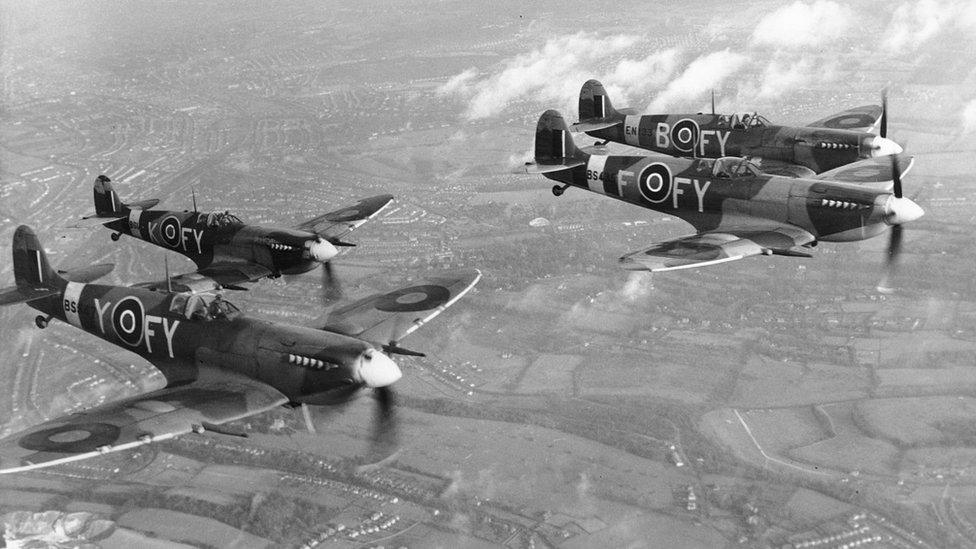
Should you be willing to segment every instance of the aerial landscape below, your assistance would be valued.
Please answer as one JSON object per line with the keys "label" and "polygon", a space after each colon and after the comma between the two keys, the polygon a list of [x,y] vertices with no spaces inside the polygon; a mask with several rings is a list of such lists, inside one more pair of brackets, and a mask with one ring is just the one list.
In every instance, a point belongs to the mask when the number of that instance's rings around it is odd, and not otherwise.
{"label": "aerial landscape below", "polygon": [[[0,288],[15,284],[12,240],[21,225],[33,227],[53,268],[70,272],[112,262],[100,285],[165,284],[169,272],[191,287],[208,274],[198,257],[166,249],[91,223],[93,185],[133,206],[270,227],[306,227],[293,246],[276,232],[259,235],[304,261],[281,278],[270,263],[225,279],[224,297],[253,319],[319,328],[366,296],[395,293],[447,272],[467,272],[465,296],[399,346],[387,345],[401,373],[391,402],[375,383],[343,405],[284,405],[211,429],[50,467],[0,475],[0,509],[6,545],[68,547],[568,547],[853,547],[962,548],[976,546],[976,272],[973,163],[976,134],[976,8],[966,1],[620,2],[311,2],[13,1],[0,10]],[[557,110],[574,129],[575,145],[596,155],[650,155],[638,142],[613,143],[598,113],[578,113],[582,85],[595,79],[626,118],[645,113],[755,113],[773,124],[801,127],[886,98],[886,141],[861,140],[889,153],[905,148],[904,198],[925,212],[890,235],[821,243],[792,255],[756,249],[750,258],[667,272],[627,271],[619,257],[696,234],[697,224],[587,191],[573,186],[555,194],[543,175],[512,173],[535,161],[534,133],[543,113]],[[56,319],[39,330],[34,310],[22,304],[0,308],[0,436],[10,439],[57,418],[164,388],[168,378],[146,359]],[[378,405],[394,408],[396,443],[379,454],[371,433]],[[328,215],[357,210],[363,215],[337,236],[317,227]],[[701,208],[705,190],[688,183],[683,199]],[[816,163],[802,177],[833,169]],[[324,366],[292,352],[292,362]]]}

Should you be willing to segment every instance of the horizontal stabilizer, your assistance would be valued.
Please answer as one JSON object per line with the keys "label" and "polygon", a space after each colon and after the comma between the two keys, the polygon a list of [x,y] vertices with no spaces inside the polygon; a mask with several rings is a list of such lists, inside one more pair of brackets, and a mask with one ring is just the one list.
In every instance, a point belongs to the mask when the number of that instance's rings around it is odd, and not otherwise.
{"label": "horizontal stabilizer", "polygon": [[564,162],[551,164],[547,163],[545,164],[529,162],[512,170],[512,173],[521,174],[541,174],[558,172],[586,165],[586,161],[579,159],[568,159]]}
{"label": "horizontal stabilizer", "polygon": [[88,283],[98,279],[110,273],[114,268],[114,264],[106,263],[72,269],[62,270],[58,270],[58,273],[65,279],[70,282]]}
{"label": "horizontal stabilizer", "polygon": [[570,130],[574,132],[586,132],[597,131],[617,126],[623,123],[623,120],[617,119],[619,120],[592,120],[582,121],[575,123],[570,126]]}
{"label": "horizontal stabilizer", "polygon": [[160,201],[160,199],[153,198],[155,199],[147,199],[129,203],[123,204],[128,208],[132,210],[143,210],[151,208],[157,205]]}
{"label": "horizontal stabilizer", "polygon": [[10,288],[0,289],[0,306],[22,303],[59,294],[60,290],[54,288],[50,288],[38,287],[40,288],[23,289],[15,287],[8,287]]}
{"label": "horizontal stabilizer", "polygon": [[617,114],[628,115],[637,115],[641,114],[640,110],[635,108],[631,108],[623,108],[617,109]]}

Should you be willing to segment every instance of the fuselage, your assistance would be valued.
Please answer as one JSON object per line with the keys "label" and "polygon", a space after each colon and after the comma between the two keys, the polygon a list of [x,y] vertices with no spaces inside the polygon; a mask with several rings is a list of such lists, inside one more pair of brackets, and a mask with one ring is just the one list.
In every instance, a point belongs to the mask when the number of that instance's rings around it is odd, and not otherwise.
{"label": "fuselage", "polygon": [[586,155],[586,165],[545,174],[548,178],[649,209],[676,216],[689,222],[699,231],[715,230],[725,226],[760,225],[756,219],[794,225],[811,233],[817,240],[832,241],[861,240],[875,236],[890,228],[885,219],[888,203],[893,197],[890,193],[851,184],[776,176],[761,173],[753,164],[741,159],[688,159],[659,156],[616,156]]}
{"label": "fuselage", "polygon": [[279,390],[293,401],[314,403],[321,399],[328,400],[328,392],[346,389],[359,383],[357,373],[363,354],[373,350],[373,346],[365,341],[331,332],[249,318],[227,302],[213,295],[160,292],[138,288],[67,282],[61,282],[63,288],[60,294],[28,302],[31,307],[144,357],[160,369],[171,386],[196,379],[198,367],[213,367],[231,370],[261,381]]}
{"label": "fuselage", "polygon": [[630,145],[673,156],[716,158],[728,156],[753,156],[804,166],[816,174],[870,157],[878,151],[877,136],[865,132],[829,128],[774,126],[758,116],[744,122],[735,115],[707,114],[676,114],[672,115],[619,115],[623,120],[622,124],[599,130],[586,132],[592,137]]}
{"label": "fuselage", "polygon": [[[157,210],[130,210],[127,216],[105,223],[106,227],[119,233],[134,237],[180,253],[195,262],[199,270],[216,263],[250,262],[267,267],[274,276],[285,274],[301,274],[318,266],[319,262],[312,257],[310,246],[317,246],[320,240],[316,234],[292,229],[247,225],[234,216],[226,213],[206,213]],[[331,244],[323,243],[330,248]]]}

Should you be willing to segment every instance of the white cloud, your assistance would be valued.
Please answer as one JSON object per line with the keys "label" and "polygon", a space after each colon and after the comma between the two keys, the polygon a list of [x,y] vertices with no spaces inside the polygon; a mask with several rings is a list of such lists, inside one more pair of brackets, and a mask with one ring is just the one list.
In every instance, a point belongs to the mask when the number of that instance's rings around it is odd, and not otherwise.
{"label": "white cloud", "polygon": [[610,65],[606,60],[617,58],[626,50],[640,43],[640,37],[628,35],[600,36],[595,34],[577,33],[553,38],[534,51],[513,57],[501,63],[501,68],[494,74],[479,77],[476,70],[469,69],[454,76],[437,90],[439,94],[458,96],[468,101],[464,116],[469,119],[479,119],[502,114],[514,101],[529,100],[560,108],[570,119],[574,115],[580,86],[591,77],[606,82],[608,90],[616,105],[625,107],[629,99],[639,94],[646,95],[673,75],[678,61],[678,49],[671,49],[654,52],[642,58],[625,57]]}
{"label": "white cloud", "polygon": [[833,42],[842,37],[848,29],[855,18],[851,9],[836,2],[825,0],[817,0],[809,4],[801,1],[796,1],[789,5],[780,8],[761,19],[754,29],[751,39],[753,44],[767,45],[779,48],[804,47]]}
{"label": "white cloud", "polygon": [[577,89],[589,77],[587,69],[608,56],[630,47],[637,41],[637,37],[622,35],[606,37],[582,33],[552,38],[542,47],[531,52],[509,59],[498,73],[475,82],[473,71],[466,71],[454,77],[437,91],[446,94],[454,93],[470,97],[465,116],[470,119],[477,119],[495,115],[501,112],[515,99],[529,97],[542,101],[553,101],[565,96],[573,88]]}
{"label": "white cloud", "polygon": [[976,133],[976,99],[973,99],[966,104],[962,112],[962,130],[964,134],[969,134]]}
{"label": "white cloud", "polygon": [[647,108],[648,112],[660,112],[680,100],[686,101],[699,97],[713,89],[730,75],[736,72],[748,62],[748,58],[744,55],[732,52],[727,49],[702,56],[691,62],[681,75],[671,81],[654,99]]}
{"label": "white cloud", "polygon": [[890,50],[914,49],[940,32],[951,17],[953,11],[933,0],[921,0],[917,2],[903,4],[895,9],[887,29],[884,33],[885,38],[883,43],[884,47]]}

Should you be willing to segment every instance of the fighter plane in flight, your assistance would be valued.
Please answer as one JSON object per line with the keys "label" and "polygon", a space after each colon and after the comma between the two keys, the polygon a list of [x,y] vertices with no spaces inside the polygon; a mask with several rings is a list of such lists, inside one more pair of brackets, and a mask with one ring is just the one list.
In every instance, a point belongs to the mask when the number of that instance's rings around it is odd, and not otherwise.
{"label": "fighter plane in flight", "polygon": [[0,290],[0,304],[25,303],[41,312],[35,322],[42,328],[55,318],[146,358],[163,373],[167,387],[45,423],[0,442],[0,473],[18,472],[73,461],[205,430],[228,433],[220,425],[288,404],[330,404],[345,401],[360,389],[371,388],[377,392],[382,422],[389,421],[393,403],[390,386],[401,377],[401,371],[389,354],[423,355],[400,347],[400,341],[467,293],[481,277],[477,270],[441,274],[419,284],[366,298],[334,309],[318,328],[271,322],[247,316],[218,293],[159,291],[144,288],[93,284],[93,280],[112,269],[104,265],[70,271],[54,271],[33,229],[20,225],[13,238],[14,287]]}
{"label": "fighter plane in flight", "polygon": [[[774,125],[761,115],[753,113],[727,115],[714,113],[714,100],[711,114],[639,114],[632,109],[615,109],[603,85],[598,80],[589,80],[581,88],[579,99],[579,121],[570,127],[599,139],[630,145],[673,156],[716,158],[731,156],[745,156],[761,160],[764,172],[799,177],[807,177],[865,159],[902,153],[902,148],[887,137],[887,100],[883,97],[882,106],[870,105],[853,108],[799,127]],[[869,132],[880,124],[878,136]]]}
{"label": "fighter plane in flight", "polygon": [[95,214],[86,218],[113,218],[102,225],[113,230],[112,239],[117,240],[122,235],[132,236],[181,253],[196,263],[198,276],[191,272],[166,283],[181,288],[201,290],[215,289],[213,281],[227,289],[244,289],[239,285],[264,278],[305,273],[322,264],[327,284],[332,282],[331,259],[337,255],[337,246],[354,246],[341,238],[376,215],[394,199],[391,195],[380,195],[362,200],[352,205],[311,219],[291,228],[248,225],[231,213],[184,211],[148,210],[159,201],[153,200],[127,204],[120,200],[108,177],[101,175],[94,182]]}
{"label": "fighter plane in flight", "polygon": [[912,158],[872,157],[804,179],[765,174],[749,160],[737,157],[707,158],[677,158],[663,155],[621,156],[590,154],[576,147],[562,115],[550,109],[539,118],[535,136],[535,160],[516,170],[522,173],[539,173],[559,183],[552,190],[558,197],[569,187],[577,187],[681,218],[693,226],[697,233],[673,240],[621,257],[623,267],[633,270],[664,271],[709,265],[759,255],[810,256],[809,249],[821,241],[854,241],[868,239],[891,229],[889,268],[899,253],[903,225],[923,216],[923,209],[902,194],[901,177],[911,164]]}

